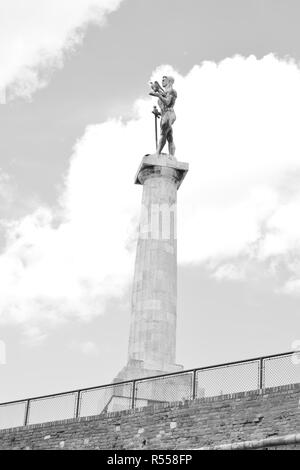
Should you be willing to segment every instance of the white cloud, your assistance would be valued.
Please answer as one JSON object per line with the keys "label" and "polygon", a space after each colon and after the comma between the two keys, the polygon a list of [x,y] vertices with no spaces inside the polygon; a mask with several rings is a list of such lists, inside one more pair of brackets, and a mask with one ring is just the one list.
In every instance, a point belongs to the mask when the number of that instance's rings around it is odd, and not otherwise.
{"label": "white cloud", "polygon": [[245,275],[245,272],[238,266],[234,264],[227,263],[219,266],[218,266],[214,272],[214,276],[217,280],[221,281],[225,279],[228,280],[240,280],[244,279]]}
{"label": "white cloud", "polygon": [[[194,67],[184,78],[174,71],[178,93],[177,118],[174,131],[177,149],[177,159],[190,162],[190,170],[179,192],[178,229],[179,263],[205,263],[218,279],[246,278],[249,264],[252,276],[274,276],[282,264],[286,268],[287,281],[294,280],[293,291],[300,285],[299,242],[300,228],[297,216],[300,204],[300,145],[298,126],[300,119],[300,71],[296,65],[268,56],[261,59],[236,57],[217,64],[209,63]],[[56,324],[72,318],[87,319],[104,312],[108,298],[122,295],[131,282],[134,262],[134,241],[142,188],[133,184],[133,178],[142,156],[153,151],[152,99],[146,98],[135,103],[135,118],[127,122],[116,120],[89,126],[75,147],[58,208],[41,208],[7,227],[7,246],[0,258],[0,317],[2,321],[24,323],[41,321]],[[170,67],[161,67],[152,75],[156,78],[170,71]]]}
{"label": "white cloud", "polygon": [[47,336],[46,334],[42,333],[39,327],[31,325],[26,325],[24,329],[23,330],[24,340],[23,338],[23,343],[32,347],[37,346],[38,346],[42,343],[43,343]]}
{"label": "white cloud", "polygon": [[107,15],[118,8],[122,0],[10,0],[1,2],[0,25],[0,88],[1,96],[8,99],[15,96],[30,97],[35,91],[48,83],[49,75],[54,68],[61,66],[66,52],[71,51],[81,42],[87,24],[91,23],[104,24]]}
{"label": "white cloud", "polygon": [[14,197],[14,188],[11,179],[7,173],[3,172],[0,167],[0,205],[1,211],[8,205],[10,205]]}
{"label": "white cloud", "polygon": [[78,341],[72,340],[68,345],[68,347],[72,350],[80,353],[81,354],[88,356],[98,356],[100,352],[100,350],[99,345],[98,345],[93,341],[89,340],[83,341]]}
{"label": "white cloud", "polygon": [[[85,319],[103,313],[107,299],[122,294],[127,287],[133,271],[134,247],[131,241],[134,237],[133,218],[136,217],[140,193],[132,183],[137,163],[122,147],[129,149],[135,136],[147,132],[140,121],[133,121],[127,125],[117,121],[111,121],[102,125],[90,126],[75,148],[60,205],[57,210],[42,207],[22,219],[7,225],[7,235],[6,248],[0,259],[0,320],[22,323],[39,321],[54,324],[66,321],[70,316]],[[133,149],[133,154],[142,155],[142,143],[140,150]],[[59,225],[55,219],[58,213],[61,220]]]}
{"label": "white cloud", "polygon": [[86,341],[81,343],[80,342],[79,347],[80,351],[85,355],[92,356],[97,355],[99,352],[98,346],[93,342],[91,341]]}

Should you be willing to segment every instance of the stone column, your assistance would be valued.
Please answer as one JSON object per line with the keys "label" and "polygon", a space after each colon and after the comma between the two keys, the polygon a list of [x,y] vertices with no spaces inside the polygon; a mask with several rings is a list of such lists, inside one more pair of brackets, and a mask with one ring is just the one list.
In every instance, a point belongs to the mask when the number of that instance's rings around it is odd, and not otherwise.
{"label": "stone column", "polygon": [[155,155],[148,155],[143,158],[136,176],[135,183],[143,185],[142,207],[132,293],[132,307],[127,366],[120,373],[116,379],[122,380],[171,372],[179,371],[183,367],[176,364],[177,275],[177,245],[176,222],[177,191],[188,170],[188,164],[179,162],[173,157],[164,154],[159,156]]}

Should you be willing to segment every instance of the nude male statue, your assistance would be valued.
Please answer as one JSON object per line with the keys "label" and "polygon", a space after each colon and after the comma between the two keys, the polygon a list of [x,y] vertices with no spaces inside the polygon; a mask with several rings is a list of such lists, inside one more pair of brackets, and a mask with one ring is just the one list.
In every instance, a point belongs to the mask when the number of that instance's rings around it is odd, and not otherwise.
{"label": "nude male statue", "polygon": [[173,138],[173,131],[172,126],[176,120],[176,116],[174,111],[174,107],[177,96],[177,92],[173,88],[174,78],[170,76],[163,76],[162,81],[163,89],[157,81],[150,83],[152,91],[149,94],[152,96],[158,97],[158,105],[161,111],[161,119],[160,124],[161,134],[157,149],[157,155],[161,154],[162,151],[167,141],[168,141],[169,154],[174,157],[175,153],[175,146]]}

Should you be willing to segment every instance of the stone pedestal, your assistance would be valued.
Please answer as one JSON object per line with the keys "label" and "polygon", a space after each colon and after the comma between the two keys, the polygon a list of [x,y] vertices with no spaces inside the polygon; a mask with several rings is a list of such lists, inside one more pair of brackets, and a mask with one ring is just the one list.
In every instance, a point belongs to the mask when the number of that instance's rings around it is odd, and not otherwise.
{"label": "stone pedestal", "polygon": [[163,155],[148,155],[143,158],[135,178],[135,183],[143,185],[142,207],[132,293],[132,310],[127,364],[116,377],[115,381],[119,381],[173,372],[182,371],[182,366],[176,364],[176,334],[177,272],[177,241],[176,226],[177,192],[188,170],[188,164],[177,161],[173,156]]}

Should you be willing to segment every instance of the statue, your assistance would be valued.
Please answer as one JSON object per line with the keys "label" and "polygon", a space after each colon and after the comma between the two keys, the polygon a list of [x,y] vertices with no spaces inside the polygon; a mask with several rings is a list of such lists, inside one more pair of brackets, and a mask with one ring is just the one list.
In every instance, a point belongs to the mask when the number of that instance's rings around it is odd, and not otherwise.
{"label": "statue", "polygon": [[152,90],[149,94],[158,98],[158,105],[162,113],[158,113],[158,111],[154,112],[155,118],[160,115],[161,117],[160,126],[161,134],[156,153],[160,155],[167,141],[168,141],[169,154],[174,157],[175,153],[175,146],[173,138],[173,131],[172,126],[176,120],[176,116],[174,110],[174,106],[177,96],[177,92],[173,88],[174,78],[170,76],[163,76],[162,81],[162,88],[156,80],[154,83],[150,82],[150,85]]}

